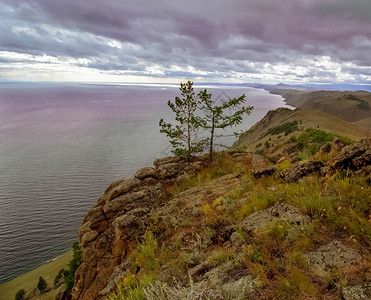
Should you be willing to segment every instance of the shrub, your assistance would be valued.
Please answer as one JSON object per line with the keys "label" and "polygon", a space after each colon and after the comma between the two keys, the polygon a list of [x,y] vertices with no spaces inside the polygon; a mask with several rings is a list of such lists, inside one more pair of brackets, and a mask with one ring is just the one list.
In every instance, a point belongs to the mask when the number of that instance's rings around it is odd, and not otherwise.
{"label": "shrub", "polygon": [[284,132],[286,136],[291,133],[299,130],[297,125],[298,125],[297,119],[292,122],[287,122],[275,127],[271,128],[268,130],[266,135],[271,134],[279,134]]}
{"label": "shrub", "polygon": [[24,289],[20,289],[20,291],[19,289],[15,296],[15,300],[22,300],[24,299],[25,291]]}
{"label": "shrub", "polygon": [[39,279],[37,286],[37,289],[41,292],[39,293],[44,293],[47,287],[47,284],[44,278],[40,276]]}
{"label": "shrub", "polygon": [[66,275],[66,271],[63,269],[61,269],[56,276],[54,280],[54,285],[58,283],[61,278],[64,277],[65,273]]}
{"label": "shrub", "polygon": [[77,269],[83,261],[82,256],[82,249],[78,242],[73,243],[73,257],[71,261],[68,263],[69,269],[67,272],[64,272],[65,282],[66,286],[66,290],[67,292],[71,292],[73,287],[74,281],[74,276]]}

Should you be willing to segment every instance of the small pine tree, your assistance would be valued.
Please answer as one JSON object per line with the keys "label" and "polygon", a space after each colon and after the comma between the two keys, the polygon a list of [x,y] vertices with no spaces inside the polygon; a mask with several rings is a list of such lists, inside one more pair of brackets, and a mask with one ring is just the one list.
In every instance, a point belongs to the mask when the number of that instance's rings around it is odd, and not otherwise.
{"label": "small pine tree", "polygon": [[190,161],[192,154],[198,153],[203,151],[204,140],[197,141],[195,138],[199,125],[198,119],[195,114],[198,104],[193,87],[193,82],[189,81],[186,83],[180,83],[181,97],[175,97],[175,102],[168,101],[168,105],[175,114],[175,120],[179,123],[175,125],[165,122],[162,118],[159,123],[160,128],[160,132],[164,133],[168,136],[173,147],[172,151],[176,156],[183,157]]}
{"label": "small pine tree", "polygon": [[24,289],[20,289],[20,291],[19,289],[15,296],[15,300],[22,300],[24,299],[25,291]]}
{"label": "small pine tree", "polygon": [[67,272],[62,268],[58,273],[55,278],[54,281],[54,285],[56,285],[63,276],[64,278],[64,274]]}
{"label": "small pine tree", "polygon": [[[216,129],[223,129],[231,126],[235,126],[241,123],[243,118],[244,114],[250,115],[253,109],[253,106],[241,106],[245,101],[245,94],[237,98],[226,100],[221,100],[219,105],[214,101],[211,98],[212,95],[207,93],[206,89],[199,92],[198,96],[200,100],[201,104],[201,110],[203,110],[205,114],[204,118],[200,119],[200,126],[210,132],[209,145],[209,160],[212,160],[214,144],[214,135]],[[233,114],[227,115],[225,113],[226,109],[231,109],[229,108],[233,108],[237,109]]]}
{"label": "small pine tree", "polygon": [[82,254],[82,249],[78,242],[75,242],[72,247],[73,249],[73,257],[71,261],[69,262],[68,267],[69,265],[69,269],[66,273],[65,271],[63,275],[65,278],[66,290],[67,292],[71,292],[73,287],[74,281],[74,276],[76,271],[82,262],[83,261]]}
{"label": "small pine tree", "polygon": [[47,287],[47,283],[44,278],[40,276],[39,279],[37,286],[37,289],[41,292],[39,293],[44,293]]}

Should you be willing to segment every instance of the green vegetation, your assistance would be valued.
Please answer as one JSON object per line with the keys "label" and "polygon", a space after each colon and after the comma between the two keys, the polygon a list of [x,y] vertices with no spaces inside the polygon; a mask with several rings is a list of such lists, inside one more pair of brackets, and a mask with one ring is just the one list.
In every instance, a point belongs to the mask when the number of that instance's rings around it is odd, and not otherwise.
{"label": "green vegetation", "polygon": [[[245,101],[245,95],[235,98],[226,100],[221,99],[219,104],[214,100],[211,99],[212,95],[207,93],[207,90],[201,90],[196,97],[193,87],[193,82],[189,81],[186,83],[180,83],[180,89],[182,98],[176,97],[174,103],[168,100],[168,105],[175,114],[175,120],[179,123],[176,125],[166,122],[162,118],[159,122],[160,132],[165,134],[170,138],[170,142],[173,148],[172,152],[177,156],[186,158],[189,162],[192,155],[204,151],[205,145],[209,144],[209,160],[212,161],[213,156],[215,131],[218,129],[223,129],[230,126],[235,126],[241,123],[244,114],[250,114],[253,109],[252,106],[241,106]],[[210,136],[207,138],[197,139],[198,129],[203,129],[207,131]],[[234,113],[228,115],[224,112],[231,109],[235,109]],[[203,115],[201,116],[196,114],[198,113]]]}
{"label": "green vegetation", "polygon": [[56,276],[54,280],[54,285],[57,284],[62,277],[64,278],[68,275],[68,271],[67,271],[63,269],[61,269]]}
{"label": "green vegetation", "polygon": [[285,133],[285,137],[286,136],[291,133],[299,130],[297,124],[298,126],[298,122],[299,121],[295,120],[291,122],[286,122],[278,126],[271,128],[268,130],[266,135],[271,134],[271,135],[275,135],[283,133]]}
{"label": "green vegetation", "polygon": [[[327,178],[311,175],[303,178],[298,182],[284,183],[278,174],[291,166],[291,162],[286,159],[276,166],[274,175],[257,179],[253,176],[247,159],[236,161],[226,152],[216,153],[214,163],[207,166],[195,176],[185,176],[169,188],[165,213],[153,212],[152,222],[142,240],[130,255],[128,272],[116,292],[110,296],[110,300],[131,299],[213,299],[211,295],[220,295],[220,299],[245,299],[252,287],[256,293],[249,298],[260,296],[267,298],[293,299],[340,298],[342,287],[362,283],[371,277],[369,261],[343,269],[334,267],[324,276],[318,275],[306,259],[306,254],[335,239],[341,239],[359,251],[366,249],[371,245],[371,226],[369,213],[371,189],[365,177],[358,176],[350,177],[341,171]],[[269,222],[252,234],[244,225],[244,220],[256,212],[272,207],[279,201],[293,206],[310,218],[302,223],[291,223],[281,220]],[[334,139],[334,135],[318,129],[309,129],[298,136],[297,140],[306,150],[311,144],[321,145]],[[239,278],[232,290],[212,282],[216,278],[223,278],[225,283]],[[229,179],[223,179],[226,174],[239,174],[232,177],[239,183],[227,184]],[[308,160],[314,156],[308,153]]]}
{"label": "green vegetation", "polygon": [[22,300],[24,299],[25,291],[24,289],[20,289],[20,291],[19,289],[15,296],[15,300]]}
{"label": "green vegetation", "polygon": [[[15,294],[21,289],[24,289],[26,293],[25,296],[31,291],[35,289],[39,278],[41,276],[45,279],[49,287],[53,287],[53,281],[56,275],[61,268],[65,268],[71,259],[72,255],[72,251],[69,251],[56,259],[35,269],[20,276],[8,282],[0,284],[0,291],[1,299],[14,299]],[[54,299],[58,290],[53,288],[42,294],[37,295],[37,299],[44,300]]]}
{"label": "green vegetation", "polygon": [[72,247],[73,253],[73,257],[71,261],[70,261],[68,265],[69,269],[63,272],[63,274],[65,278],[66,290],[67,292],[71,292],[73,287],[74,280],[74,276],[77,269],[79,267],[83,260],[82,255],[82,249],[78,242],[75,242]]}
{"label": "green vegetation", "polygon": [[41,292],[39,293],[43,293],[45,292],[47,287],[47,283],[44,278],[40,276],[39,279],[38,283],[37,284],[37,289]]}
{"label": "green vegetation", "polygon": [[159,122],[159,126],[161,127],[160,132],[165,134],[170,138],[170,142],[173,148],[172,152],[177,156],[183,157],[190,161],[192,155],[203,151],[205,140],[195,140],[194,136],[195,136],[200,125],[198,120],[195,114],[198,104],[193,87],[193,82],[189,81],[186,83],[180,83],[181,98],[175,97],[174,103],[168,100],[168,105],[175,114],[175,120],[179,123],[175,125],[165,122],[162,118]]}
{"label": "green vegetation", "polygon": [[[209,144],[209,159],[211,162],[213,157],[214,143],[214,135],[216,129],[223,129],[231,126],[235,126],[241,123],[243,119],[244,114],[250,115],[253,109],[253,106],[245,107],[240,107],[245,101],[245,94],[237,98],[226,100],[221,100],[219,105],[217,105],[216,101],[211,99],[212,95],[207,93],[206,89],[199,92],[198,97],[200,99],[201,109],[205,114],[203,118],[199,118],[200,126],[205,129],[210,133]],[[224,112],[229,109],[237,109],[233,114],[227,115]]]}

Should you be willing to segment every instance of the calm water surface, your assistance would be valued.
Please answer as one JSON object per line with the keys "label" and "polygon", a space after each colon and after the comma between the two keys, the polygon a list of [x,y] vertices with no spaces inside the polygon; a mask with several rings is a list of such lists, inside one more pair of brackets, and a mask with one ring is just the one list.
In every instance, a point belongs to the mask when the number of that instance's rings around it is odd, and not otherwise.
{"label": "calm water surface", "polygon": [[[0,84],[0,283],[10,280],[20,274],[32,269],[70,249],[76,238],[78,228],[87,212],[95,203],[104,190],[113,180],[123,176],[131,177],[139,167],[150,166],[155,158],[171,154],[166,136],[160,134],[158,124],[160,118],[171,120],[172,116],[166,104],[178,94],[178,87],[99,85],[50,85],[28,84]],[[224,91],[228,97],[237,97],[245,93],[248,100],[247,104],[256,106],[254,112],[237,130],[246,130],[263,117],[269,109],[285,106],[281,97],[262,90],[224,87],[226,88],[208,88],[216,97]],[[232,144],[235,138],[229,137],[222,140],[224,144]]]}

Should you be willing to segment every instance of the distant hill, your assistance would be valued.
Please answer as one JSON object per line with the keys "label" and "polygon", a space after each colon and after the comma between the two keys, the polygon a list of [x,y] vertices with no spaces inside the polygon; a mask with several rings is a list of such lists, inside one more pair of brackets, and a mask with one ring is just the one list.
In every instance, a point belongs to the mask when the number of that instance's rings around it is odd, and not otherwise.
{"label": "distant hill", "polygon": [[346,91],[303,91],[288,89],[275,89],[270,92],[273,94],[278,94],[283,96],[288,104],[300,108],[304,108],[315,109],[333,115],[350,122],[355,122],[366,119],[371,117],[371,93],[364,91],[358,91],[354,92]]}

